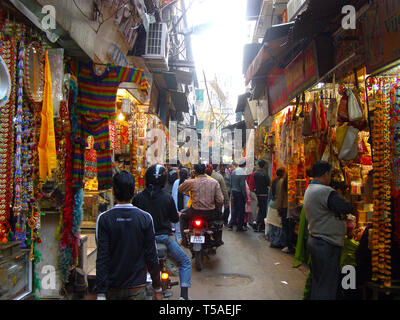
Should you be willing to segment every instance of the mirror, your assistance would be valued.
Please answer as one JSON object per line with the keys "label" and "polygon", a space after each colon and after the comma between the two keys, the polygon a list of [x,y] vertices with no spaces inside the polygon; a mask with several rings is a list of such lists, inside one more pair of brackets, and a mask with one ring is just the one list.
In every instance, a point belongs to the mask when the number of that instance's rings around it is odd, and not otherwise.
{"label": "mirror", "polygon": [[25,87],[26,92],[32,102],[43,102],[44,80],[44,52],[42,46],[39,42],[35,41],[29,44],[26,48],[24,61],[25,73],[25,77],[24,81]]}

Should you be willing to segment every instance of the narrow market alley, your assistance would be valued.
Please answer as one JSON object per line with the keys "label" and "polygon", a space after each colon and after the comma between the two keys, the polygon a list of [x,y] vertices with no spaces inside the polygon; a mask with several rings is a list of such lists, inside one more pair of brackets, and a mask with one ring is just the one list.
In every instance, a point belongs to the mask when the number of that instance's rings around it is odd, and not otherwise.
{"label": "narrow market alley", "polygon": [[[204,263],[204,268],[199,272],[193,266],[192,273],[192,287],[188,293],[193,300],[301,300],[303,295],[305,280],[309,269],[303,265],[297,268],[293,268],[293,255],[282,252],[278,249],[270,247],[268,243],[264,238],[262,233],[256,233],[251,230],[241,233],[231,232],[224,228],[223,235],[224,245],[217,249],[217,254]],[[172,299],[179,297],[179,289],[174,286]]]}

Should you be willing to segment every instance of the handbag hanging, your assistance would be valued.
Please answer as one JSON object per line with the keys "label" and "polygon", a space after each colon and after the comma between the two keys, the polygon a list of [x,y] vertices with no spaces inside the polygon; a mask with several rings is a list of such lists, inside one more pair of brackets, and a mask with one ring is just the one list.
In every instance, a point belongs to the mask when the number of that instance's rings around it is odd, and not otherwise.
{"label": "handbag hanging", "polygon": [[337,97],[330,97],[330,102],[328,107],[327,118],[328,126],[333,127],[335,127],[337,120],[338,104],[336,98]]}
{"label": "handbag hanging", "polygon": [[307,102],[306,107],[306,108],[304,116],[303,128],[302,132],[303,136],[310,136],[312,135],[311,128],[311,114],[309,111],[309,106]]}
{"label": "handbag hanging", "polygon": [[348,108],[348,97],[346,93],[344,93],[341,98],[340,102],[339,103],[337,115],[338,121],[342,123],[345,122],[349,121]]}
{"label": "handbag hanging", "polygon": [[348,89],[346,91],[348,98],[348,115],[349,121],[358,121],[363,119],[363,114],[362,109],[360,105],[360,103],[353,91],[354,90]]}
{"label": "handbag hanging", "polygon": [[318,132],[317,114],[317,105],[314,101],[311,111],[311,132],[312,134]]}
{"label": "handbag hanging", "polygon": [[339,159],[342,160],[353,160],[357,157],[358,153],[358,135],[359,131],[358,129],[351,126],[348,126],[345,138],[339,155]]}
{"label": "handbag hanging", "polygon": [[340,154],[343,144],[347,131],[348,127],[347,123],[346,123],[341,126],[339,126],[336,130],[336,147],[338,154]]}

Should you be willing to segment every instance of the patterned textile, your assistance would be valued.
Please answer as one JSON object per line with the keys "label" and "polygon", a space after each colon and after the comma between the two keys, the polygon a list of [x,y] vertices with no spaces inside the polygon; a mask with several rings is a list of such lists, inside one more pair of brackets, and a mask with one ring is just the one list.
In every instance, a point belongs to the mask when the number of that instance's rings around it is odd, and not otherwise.
{"label": "patterned textile", "polygon": [[83,187],[84,169],[85,169],[84,156],[88,136],[92,135],[94,139],[94,148],[97,152],[97,169],[99,186],[99,190],[108,189],[112,187],[112,163],[110,138],[109,129],[109,120],[115,119],[115,103],[119,84],[123,82],[133,82],[139,84],[139,91],[146,95],[150,87],[145,74],[141,69],[123,67],[108,64],[106,70],[102,75],[95,74],[93,62],[85,63],[75,61],[70,63],[70,72],[77,76],[78,86],[77,99],[75,113],[79,116],[77,130],[74,142],[74,153],[73,157],[74,161],[73,186],[77,188]]}
{"label": "patterned textile", "polygon": [[99,190],[104,190],[112,187],[112,159],[110,146],[108,121],[104,121],[101,117],[91,117],[93,118],[85,117],[86,118],[80,117],[78,120],[78,124],[75,137],[74,152],[74,157],[73,184],[75,188],[83,187],[83,180],[85,171],[84,168],[85,161],[84,156],[87,145],[87,140],[89,136],[93,136],[94,140],[93,149],[95,149],[97,153],[97,170],[99,185]]}
{"label": "patterned textile", "polygon": [[89,63],[75,62],[71,64],[71,70],[76,76],[78,80],[78,99],[76,113],[83,115],[91,115],[95,114],[108,119],[115,117],[115,102],[119,85],[123,82],[133,82],[139,84],[139,91],[146,95],[150,86],[147,80],[145,73],[140,69],[117,66],[108,64],[105,72],[101,75],[97,75],[94,70],[94,66],[92,62]]}

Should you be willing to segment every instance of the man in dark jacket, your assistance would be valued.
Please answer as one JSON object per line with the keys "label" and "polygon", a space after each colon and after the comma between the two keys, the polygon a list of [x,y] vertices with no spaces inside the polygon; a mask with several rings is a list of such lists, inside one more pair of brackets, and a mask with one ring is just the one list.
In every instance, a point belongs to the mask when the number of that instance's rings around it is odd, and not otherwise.
{"label": "man in dark jacket", "polygon": [[179,217],[174,200],[164,189],[167,179],[167,171],[162,165],[153,165],[146,171],[145,176],[146,189],[142,192],[136,195],[133,201],[133,205],[150,213],[154,221],[155,235],[156,242],[165,244],[167,247],[167,252],[179,266],[179,272],[181,291],[181,295],[180,299],[188,300],[188,288],[191,287],[191,260],[183,250],[169,235],[172,234],[171,223],[175,223],[179,221]]}
{"label": "man in dark jacket", "polygon": [[268,167],[267,162],[261,159],[258,163],[259,169],[255,171],[254,175],[255,187],[255,192],[257,196],[258,208],[259,208],[257,217],[256,221],[257,225],[256,231],[260,232],[264,232],[265,226],[264,219],[266,218],[267,204],[268,196],[268,192],[270,184],[270,178],[267,173]]}
{"label": "man in dark jacket", "polygon": [[125,171],[121,171],[113,176],[113,191],[117,204],[111,209],[100,214],[97,219],[96,226],[97,255],[96,268],[96,286],[99,300],[109,299],[114,300],[144,300],[146,293],[145,287],[146,283],[146,266],[151,276],[154,293],[153,299],[161,301],[161,286],[160,271],[155,239],[153,220],[150,214],[135,207],[130,203],[133,197],[135,184],[134,176]]}

